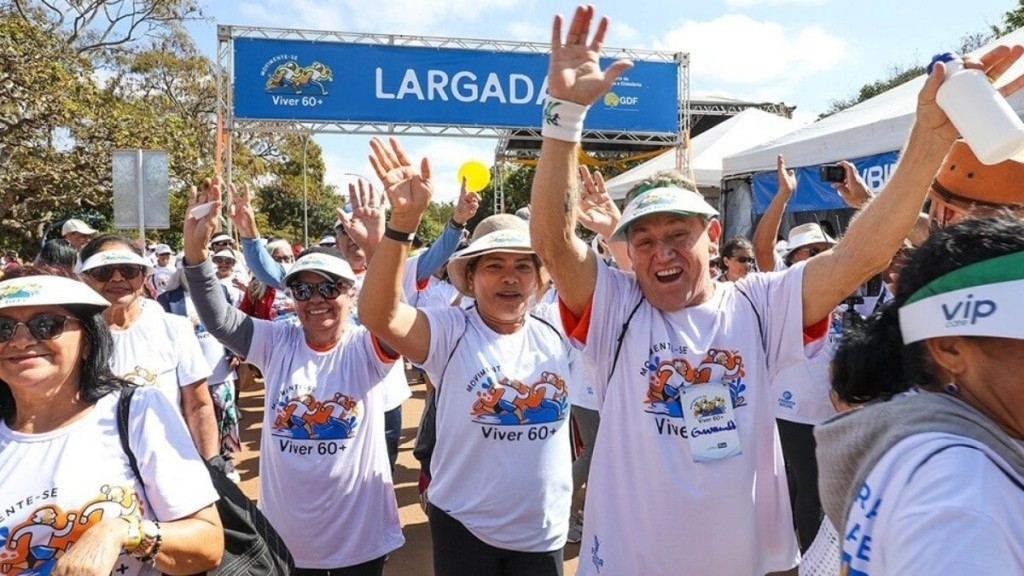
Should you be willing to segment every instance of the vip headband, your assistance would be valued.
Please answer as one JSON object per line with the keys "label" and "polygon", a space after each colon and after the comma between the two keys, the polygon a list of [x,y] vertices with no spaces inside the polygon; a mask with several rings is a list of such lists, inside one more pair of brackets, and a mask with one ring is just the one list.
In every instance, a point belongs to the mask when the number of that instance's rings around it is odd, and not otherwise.
{"label": "vip headband", "polygon": [[901,333],[905,344],[942,336],[982,336],[1024,339],[1024,308],[1019,301],[1024,293],[1024,252],[1017,252],[969,265],[948,273],[930,282],[912,294],[899,310]]}

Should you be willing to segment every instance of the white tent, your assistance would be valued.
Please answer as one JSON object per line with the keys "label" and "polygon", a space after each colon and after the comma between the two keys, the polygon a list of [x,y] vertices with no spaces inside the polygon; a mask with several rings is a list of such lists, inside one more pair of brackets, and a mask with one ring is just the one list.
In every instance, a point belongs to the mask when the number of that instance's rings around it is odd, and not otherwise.
{"label": "white tent", "polygon": [[[697,187],[709,198],[717,197],[722,175],[722,156],[747,149],[757,144],[793,131],[802,126],[800,122],[753,108],[749,108],[693,138],[690,143],[692,152],[691,159]],[[621,200],[634,185],[659,171],[676,169],[676,150],[672,149],[609,180],[605,186],[613,199]]]}
{"label": "white tent", "polygon": [[[776,156],[783,153],[788,167],[803,167],[859,158],[900,150],[906,139],[914,118],[918,93],[926,80],[922,75],[875,97],[774,140],[724,158],[722,164],[723,178],[776,170]],[[1019,29],[971,53],[977,56],[1000,44],[1024,43],[1024,29]],[[1003,75],[1003,83],[1024,72],[1024,58]],[[1019,115],[1024,111],[1024,94],[1018,92],[1008,100]]]}

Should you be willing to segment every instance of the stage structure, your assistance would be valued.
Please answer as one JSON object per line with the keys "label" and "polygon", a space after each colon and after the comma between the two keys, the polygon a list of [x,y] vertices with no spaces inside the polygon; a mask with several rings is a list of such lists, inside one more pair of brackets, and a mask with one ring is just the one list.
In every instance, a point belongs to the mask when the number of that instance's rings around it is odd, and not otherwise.
{"label": "stage structure", "polygon": [[[541,140],[540,123],[546,86],[549,45],[542,43],[338,32],[218,25],[218,123],[229,137],[232,132],[292,132],[304,134],[401,135],[452,137],[486,137],[499,139],[495,154],[495,211],[505,211],[501,177],[506,161],[536,154]],[[582,148],[591,151],[609,151],[646,156],[675,146],[681,168],[688,167],[683,146],[690,123],[688,54],[607,48],[601,58],[604,67],[617,58],[630,58],[635,64],[588,113]],[[227,177],[231,176],[231,137],[227,138],[224,158]]]}

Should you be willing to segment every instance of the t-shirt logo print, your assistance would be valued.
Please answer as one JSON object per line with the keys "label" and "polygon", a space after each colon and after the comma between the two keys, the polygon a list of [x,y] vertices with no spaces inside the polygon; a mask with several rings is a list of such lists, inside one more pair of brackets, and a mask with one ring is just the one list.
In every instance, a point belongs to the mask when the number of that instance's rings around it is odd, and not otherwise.
{"label": "t-shirt logo print", "polygon": [[565,380],[558,374],[545,371],[537,382],[528,385],[520,381],[505,377],[496,382],[492,380],[483,383],[473,406],[471,414],[475,422],[494,425],[521,425],[546,423],[562,420],[567,417],[569,405]]}
{"label": "t-shirt logo print", "polygon": [[326,440],[338,440],[352,438],[358,426],[361,409],[358,401],[351,397],[340,393],[335,393],[331,399],[319,401],[312,395],[308,394],[288,399],[284,397],[277,402],[273,435],[297,439]]}
{"label": "t-shirt logo print", "polygon": [[[127,487],[115,485],[104,485],[99,489],[99,494],[79,509],[65,510],[55,504],[44,504],[34,509],[25,516],[25,520],[8,531],[7,527],[0,529],[0,574],[15,576],[44,576],[50,574],[59,558],[91,527],[105,519],[142,514],[142,508],[135,492]],[[56,497],[55,489],[44,491],[44,497]]]}
{"label": "t-shirt logo print", "polygon": [[735,351],[710,349],[698,366],[694,366],[685,358],[669,358],[663,359],[658,355],[651,355],[647,365],[647,370],[649,382],[647,394],[645,412],[679,418],[683,417],[680,399],[683,386],[702,384],[710,382],[726,382],[729,386],[732,404],[734,408],[746,405],[743,363],[742,355]]}

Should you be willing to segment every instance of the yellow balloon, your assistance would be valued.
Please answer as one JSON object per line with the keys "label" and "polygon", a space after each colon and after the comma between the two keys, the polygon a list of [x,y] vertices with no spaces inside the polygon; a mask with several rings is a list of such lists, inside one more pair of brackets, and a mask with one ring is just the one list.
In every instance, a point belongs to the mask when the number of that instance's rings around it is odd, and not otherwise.
{"label": "yellow balloon", "polygon": [[477,193],[484,189],[489,184],[491,175],[487,166],[479,161],[471,160],[466,162],[459,168],[457,176],[459,184],[465,179],[467,191]]}

